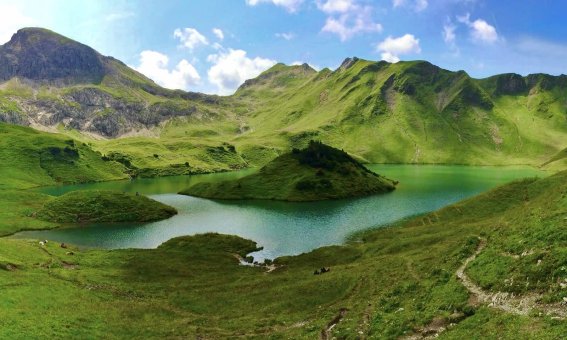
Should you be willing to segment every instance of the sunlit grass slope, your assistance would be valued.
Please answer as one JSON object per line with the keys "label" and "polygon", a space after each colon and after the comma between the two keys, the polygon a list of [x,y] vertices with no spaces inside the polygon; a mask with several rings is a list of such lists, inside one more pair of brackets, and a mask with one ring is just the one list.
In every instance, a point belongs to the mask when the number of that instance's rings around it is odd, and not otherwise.
{"label": "sunlit grass slope", "polygon": [[556,154],[544,163],[543,162],[542,167],[551,171],[558,170],[562,170],[567,169],[567,148]]}
{"label": "sunlit grass slope", "polygon": [[561,94],[564,85],[559,81],[552,83],[533,77],[525,81],[532,87],[529,92],[510,93],[493,89],[487,82],[472,79],[464,72],[449,72],[423,61],[403,62],[392,64],[353,59],[347,61],[336,71],[307,72],[305,66],[277,66],[260,76],[261,81],[254,82],[240,89],[234,96],[252,106],[248,121],[251,132],[238,138],[243,140],[257,138],[262,141],[270,140],[272,145],[299,146],[311,139],[316,138],[337,146],[370,162],[430,163],[498,164],[528,163],[537,164],[564,147],[567,125]]}
{"label": "sunlit grass slope", "polygon": [[113,180],[127,178],[122,165],[118,163],[104,161],[101,154],[92,150],[88,145],[78,142],[63,135],[41,132],[33,129],[0,123],[0,157],[3,161],[0,165],[0,189],[11,188],[23,188],[44,185],[54,185],[60,183],[79,183],[93,181]]}
{"label": "sunlit grass slope", "polygon": [[[367,162],[404,163],[500,164],[541,164],[565,147],[567,132],[566,112],[562,100],[566,85],[562,78],[540,75],[526,77],[502,75],[480,80],[471,78],[464,71],[452,72],[441,69],[425,61],[415,61],[392,64],[348,58],[335,72],[325,69],[317,72],[306,65],[292,66],[278,64],[254,79],[248,81],[232,96],[223,98],[219,103],[222,113],[208,120],[176,118],[153,131],[160,139],[146,137],[97,142],[97,146],[106,152],[123,148],[131,153],[138,163],[153,163],[140,141],[148,141],[148,148],[158,147],[167,157],[154,162],[161,165],[179,163],[185,160],[202,167],[212,164],[219,168],[232,168],[244,165],[259,166],[295,147],[304,147],[310,139],[316,139],[341,148]],[[234,146],[241,158],[214,160],[210,163],[206,147],[221,145],[226,142]],[[179,158],[173,151],[176,145],[188,146]],[[219,111],[214,104],[208,110]]]}
{"label": "sunlit grass slope", "polygon": [[[126,338],[177,337],[316,338],[335,321],[341,319],[328,334],[336,338],[365,336],[390,339],[418,332],[430,325],[455,325],[441,334],[441,338],[515,338],[519,334],[530,339],[558,339],[567,332],[567,322],[537,312],[520,316],[472,304],[467,291],[455,277],[456,270],[477,248],[480,238],[486,239],[486,247],[467,269],[468,276],[488,292],[513,292],[517,297],[541,295],[544,303],[558,303],[567,295],[560,285],[567,277],[567,227],[567,171],[548,178],[517,181],[478,196],[388,228],[372,230],[355,235],[348,245],[325,247],[300,256],[279,258],[275,262],[278,268],[267,274],[265,268],[239,266],[235,254],[242,256],[256,249],[255,243],[235,237],[212,234],[174,239],[153,250],[74,250],[73,257],[51,242],[44,250],[35,242],[0,239],[0,293],[0,337],[109,337]],[[324,266],[332,268],[327,274],[313,275],[314,270]]]}

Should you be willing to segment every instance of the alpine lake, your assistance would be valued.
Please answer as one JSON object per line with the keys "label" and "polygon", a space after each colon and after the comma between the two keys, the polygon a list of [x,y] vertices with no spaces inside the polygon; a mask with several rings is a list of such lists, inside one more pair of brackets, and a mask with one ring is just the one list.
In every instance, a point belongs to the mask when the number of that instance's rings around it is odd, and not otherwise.
{"label": "alpine lake", "polygon": [[177,192],[201,181],[219,181],[238,178],[249,174],[256,170],[245,170],[227,173],[187,176],[180,176],[48,187],[33,189],[55,196],[74,190],[103,189],[143,194],[176,208],[179,214],[164,221],[141,224],[96,224],[85,226],[67,226],[53,230],[20,232],[10,237],[19,238],[45,239],[73,244],[86,248],[94,247],[111,249],[124,248],[153,248],[170,239],[179,236],[211,232],[236,235],[256,241],[263,250],[250,254],[257,260],[304,253],[319,247],[343,243],[354,233],[361,230],[389,225],[404,218],[429,212],[519,178],[542,176],[546,174],[534,168],[517,166],[511,167],[487,167],[444,165],[392,165],[374,164],[366,166],[375,172],[398,181],[397,190],[387,194],[351,199],[300,203],[292,202],[250,200],[240,201],[218,201],[178,195]]}

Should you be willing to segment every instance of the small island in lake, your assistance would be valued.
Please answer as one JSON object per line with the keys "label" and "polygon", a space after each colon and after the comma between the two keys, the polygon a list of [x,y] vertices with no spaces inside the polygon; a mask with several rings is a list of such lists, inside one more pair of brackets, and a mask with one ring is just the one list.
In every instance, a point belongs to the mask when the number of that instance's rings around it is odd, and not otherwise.
{"label": "small island in lake", "polygon": [[396,182],[369,170],[345,152],[316,141],[311,141],[305,149],[295,149],[290,153],[284,154],[274,159],[255,173],[237,180],[218,182],[205,182],[196,184],[180,192],[180,194],[206,198],[230,200],[247,199],[260,199],[294,201],[311,201],[335,199],[363,196],[389,192],[395,189]]}
{"label": "small island in lake", "polygon": [[147,222],[165,219],[177,214],[177,209],[141,195],[114,191],[100,190],[85,190],[83,191],[73,191],[47,201],[41,209],[36,213],[35,217],[42,220],[57,223],[79,223],[84,224],[91,223],[136,222]]}

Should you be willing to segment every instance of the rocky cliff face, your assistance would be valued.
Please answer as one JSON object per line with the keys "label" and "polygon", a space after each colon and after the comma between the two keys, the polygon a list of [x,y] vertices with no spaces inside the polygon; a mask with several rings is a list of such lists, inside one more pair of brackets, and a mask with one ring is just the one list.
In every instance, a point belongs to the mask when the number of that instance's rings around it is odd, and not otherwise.
{"label": "rocky cliff face", "polygon": [[54,126],[62,123],[68,128],[89,132],[107,137],[116,137],[135,130],[154,127],[173,117],[184,116],[192,116],[199,113],[196,105],[190,102],[166,102],[150,104],[143,101],[127,101],[119,99],[97,88],[85,87],[54,98],[43,98],[39,97],[26,99],[15,99],[21,112],[3,112],[0,108],[0,121],[21,125],[29,125]]}

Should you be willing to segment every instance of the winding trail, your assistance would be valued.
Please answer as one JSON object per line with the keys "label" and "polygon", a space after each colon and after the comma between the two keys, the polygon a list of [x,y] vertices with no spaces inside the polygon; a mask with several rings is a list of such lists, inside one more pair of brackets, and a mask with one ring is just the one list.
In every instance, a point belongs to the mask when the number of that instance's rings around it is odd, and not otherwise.
{"label": "winding trail", "polygon": [[[467,267],[482,251],[486,247],[487,241],[479,237],[480,242],[472,255],[468,257],[456,271],[456,277],[467,290],[470,295],[469,304],[477,307],[482,304],[488,305],[489,307],[517,315],[529,315],[532,310],[538,311],[555,319],[564,320],[567,316],[567,303],[545,304],[540,302],[543,296],[540,294],[535,293],[519,296],[505,292],[489,292],[484,290],[470,279],[465,273]],[[446,321],[439,318],[433,318],[435,319],[414,334],[401,338],[405,340],[430,339],[437,338],[439,334],[455,325],[450,324]]]}
{"label": "winding trail", "polygon": [[479,238],[480,242],[475,252],[469,257],[465,261],[456,271],[456,276],[473,297],[474,304],[486,304],[490,307],[514,314],[519,315],[527,315],[533,310],[539,311],[544,314],[559,319],[565,319],[567,316],[567,307],[566,303],[546,304],[540,302],[543,296],[541,294],[531,293],[519,296],[506,292],[489,292],[484,290],[473,282],[465,273],[466,268],[478,255],[485,248],[487,243],[485,239]]}

